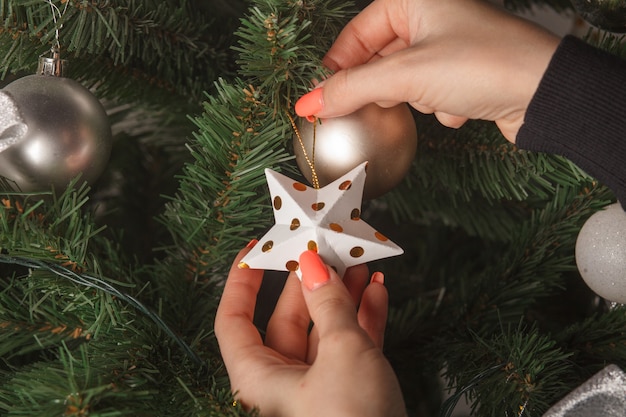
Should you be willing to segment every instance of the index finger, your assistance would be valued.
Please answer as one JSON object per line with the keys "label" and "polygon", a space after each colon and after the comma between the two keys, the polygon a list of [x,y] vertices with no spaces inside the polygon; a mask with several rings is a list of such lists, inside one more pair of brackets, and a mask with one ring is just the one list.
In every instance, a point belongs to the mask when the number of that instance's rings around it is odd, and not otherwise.
{"label": "index finger", "polygon": [[334,71],[347,68],[366,63],[379,52],[383,50],[388,45],[398,38],[391,19],[387,1],[381,0],[375,0],[349,22],[341,32],[325,56],[323,61],[324,65]]}
{"label": "index finger", "polygon": [[263,346],[261,337],[253,321],[256,299],[263,277],[263,270],[251,269],[246,268],[242,269],[238,268],[239,261],[252,249],[247,247],[240,251],[232,264],[217,311],[214,327],[215,334],[225,363],[230,363],[231,358],[237,358],[241,351],[253,346]]}

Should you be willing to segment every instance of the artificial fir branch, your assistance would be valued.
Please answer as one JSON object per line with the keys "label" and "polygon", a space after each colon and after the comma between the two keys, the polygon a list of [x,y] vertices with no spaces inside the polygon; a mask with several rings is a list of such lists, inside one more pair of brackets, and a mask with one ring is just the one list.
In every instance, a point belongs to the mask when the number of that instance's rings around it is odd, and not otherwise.
{"label": "artificial fir branch", "polygon": [[49,259],[59,261],[75,268],[85,269],[87,260],[86,256],[89,240],[103,229],[93,225],[92,219],[81,210],[88,200],[87,194],[89,189],[84,185],[76,189],[72,188],[79,180],[78,179],[58,198],[51,193],[46,193],[53,199],[53,203],[47,206],[39,199],[42,195],[20,197],[20,193],[3,193],[0,215],[0,248],[12,255],[22,254],[43,259]]}
{"label": "artificial fir branch", "polygon": [[242,22],[239,62],[242,66],[240,74],[251,82],[236,80],[232,86],[221,81],[217,86],[217,93],[207,100],[204,114],[194,120],[199,130],[195,135],[196,145],[191,149],[195,162],[187,166],[181,178],[179,196],[169,204],[163,222],[171,225],[177,257],[190,259],[191,272],[203,274],[219,268],[223,271],[229,265],[228,261],[253,231],[257,233],[269,224],[269,203],[265,195],[263,170],[268,167],[288,169],[283,163],[292,158],[287,151],[287,143],[293,134],[291,126],[283,112],[290,111],[295,95],[304,92],[310,80],[320,73],[319,64],[320,51],[306,44],[306,40],[311,37],[309,22],[300,19],[299,8],[317,8],[329,31],[339,26],[338,11],[334,9],[328,14],[333,18],[325,18],[324,2],[288,3],[272,0],[264,0],[258,4]]}
{"label": "artificial fir branch", "polygon": [[556,186],[572,186],[591,179],[588,175],[565,158],[521,151],[505,141],[495,126],[484,122],[472,122],[459,131],[444,128],[429,117],[417,117],[418,133],[418,155],[409,174],[401,186],[384,197],[396,223],[413,222],[443,221],[452,227],[461,226],[471,235],[476,235],[486,239],[507,240],[533,207],[540,206],[550,199]]}
{"label": "artificial fir branch", "polygon": [[478,196],[482,197],[493,203],[503,200],[525,201],[530,196],[548,198],[553,194],[555,186],[575,185],[590,177],[581,170],[563,158],[521,151],[506,141],[492,123],[471,122],[461,131],[451,131],[439,126],[430,124],[426,125],[420,148],[430,157],[414,165],[419,171],[415,176],[423,181],[431,181],[427,186],[434,189],[446,189],[454,196],[452,202],[456,205]]}
{"label": "artificial fir branch", "polygon": [[[123,187],[95,187],[98,199],[86,200],[87,191],[41,202],[41,196],[5,194],[0,210],[0,245],[4,258],[21,259],[28,268],[1,265],[0,324],[0,352],[7,353],[0,375],[0,411],[16,415],[145,415],[200,416],[249,415],[232,398],[212,330],[221,285],[234,254],[272,221],[263,170],[267,167],[296,173],[289,151],[292,130],[285,115],[293,106],[293,101],[326,74],[319,61],[350,14],[345,3],[333,0],[294,1],[256,0],[238,30],[239,78],[234,79],[234,59],[225,46],[231,44],[232,22],[209,13],[215,3],[137,0],[128,2],[71,2],[72,11],[63,18],[62,41],[75,68],[74,76],[97,88],[97,93],[150,115],[137,125],[117,130],[116,157],[106,182],[113,186],[124,177]],[[431,119],[418,117],[420,151],[409,177],[399,189],[369,205],[368,213],[393,228],[392,218],[398,222],[406,256],[384,264],[392,303],[386,351],[397,370],[411,411],[438,406],[440,369],[447,368],[450,382],[476,399],[475,415],[536,415],[608,361],[624,365],[623,312],[590,307],[577,318],[559,316],[546,305],[568,294],[566,284],[580,278],[573,272],[573,245],[578,228],[590,214],[612,200],[610,193],[564,159],[521,152],[504,142],[492,126],[479,121],[455,132],[437,127]],[[14,72],[32,67],[51,42],[49,4],[35,0],[1,2],[0,52],[3,70]],[[163,229],[153,233],[147,221],[126,234],[144,248],[139,260],[123,249],[115,223],[104,231],[87,211],[107,200],[97,219],[108,221],[115,207],[129,224],[140,213],[155,213],[163,202],[158,186],[137,180],[167,181],[185,159],[176,193],[164,185],[168,202],[158,219]],[[155,321],[131,307],[124,299],[59,277],[58,272],[80,276],[110,277],[106,281],[144,303],[196,353],[205,366],[198,368]],[[196,104],[203,90],[210,91],[201,114],[181,122]],[[113,121],[123,124],[123,113],[111,112]],[[179,151],[184,140],[189,140],[187,155]],[[114,200],[102,196],[114,189],[118,194]],[[517,0],[521,8],[536,2]],[[560,8],[561,0],[546,3]],[[218,72],[224,79],[212,84]]]}
{"label": "artificial fir branch", "polygon": [[[131,385],[114,386],[100,381],[115,381],[119,372],[115,366],[131,362],[134,375],[142,368],[129,355],[132,351],[143,352],[137,359],[149,355],[155,363],[163,363],[163,357],[178,357],[184,352],[174,346],[168,347],[172,341],[178,341],[195,357],[179,336],[174,334],[157,315],[145,308],[135,298],[115,289],[111,284],[132,290],[134,286],[132,273],[119,267],[124,262],[115,254],[118,249],[92,231],[90,216],[84,214],[87,188],[71,189],[59,196],[49,195],[47,200],[8,191],[3,198],[3,210],[0,215],[4,227],[0,234],[3,239],[2,272],[10,272],[9,266],[20,266],[11,273],[12,278],[4,283],[0,296],[2,300],[0,346],[8,369],[3,378],[7,380],[0,390],[0,397],[7,401],[1,408],[15,412],[21,409],[34,410],[41,415],[58,413],[68,395],[79,395],[85,410],[89,409],[94,414],[116,410],[113,415],[141,415],[140,411],[146,404],[154,404],[155,393],[162,392],[160,378],[168,379],[169,372],[154,365],[147,374],[127,379]],[[78,388],[56,383],[58,390],[40,389],[27,401],[22,400],[32,386],[17,382],[28,380],[31,366],[45,373],[55,372],[55,349],[64,342],[72,352],[83,343],[87,343],[94,356],[85,359],[85,364],[98,378]],[[73,253],[84,267],[78,268],[54,251],[39,247],[44,238],[65,248],[76,246]],[[121,282],[97,278],[83,273],[87,267],[92,274],[102,274],[102,268],[117,272]],[[198,372],[190,372],[186,378],[180,376],[175,389],[187,392]],[[91,252],[95,248],[102,250],[100,254],[109,253],[112,266],[99,262]],[[64,366],[68,381],[82,377],[79,368]],[[211,396],[200,402],[202,410],[222,407]],[[218,365],[209,372],[214,381],[224,380]],[[94,365],[100,357],[105,358],[106,366],[115,368],[110,371]],[[102,351],[98,348],[106,338],[115,343]],[[192,391],[199,396],[209,385],[195,387]],[[175,361],[181,364],[199,362],[181,357]],[[141,406],[131,401],[126,406],[124,398],[147,402]],[[112,396],[121,400],[108,403],[102,398]],[[38,379],[44,384],[53,383],[49,376]],[[158,408],[150,405],[147,415],[153,415]],[[127,332],[136,333],[140,339],[128,338]],[[137,307],[145,316],[131,314]],[[222,383],[214,386],[217,391],[225,389]],[[206,343],[206,337],[197,339],[197,343]],[[118,344],[124,338],[129,344]],[[119,361],[113,360],[113,355],[119,355]],[[56,396],[56,401],[50,402],[50,396]],[[90,394],[95,388],[97,395]]]}
{"label": "artificial fir branch", "polygon": [[572,324],[557,334],[556,339],[563,348],[575,352],[573,359],[577,364],[577,368],[580,378],[588,378],[597,372],[607,363],[614,363],[622,368],[626,367],[626,344],[625,340],[626,332],[626,310],[623,306],[615,305],[604,311],[595,313],[579,322]]}
{"label": "artificial fir branch", "polygon": [[598,47],[602,49],[610,52],[624,58],[626,57],[626,45],[624,42],[624,36],[591,28],[588,32],[587,37],[590,42],[595,43]]}
{"label": "artificial fir branch", "polygon": [[[387,350],[405,385],[411,386],[426,370],[446,368],[448,376],[463,393],[475,391],[476,415],[493,416],[493,404],[503,407],[490,392],[504,394],[482,381],[476,386],[471,386],[470,380],[496,364],[495,358],[488,362],[462,360],[451,364],[460,354],[479,355],[484,348],[475,338],[488,339],[487,345],[494,345],[493,337],[501,334],[502,327],[526,323],[532,327],[539,317],[543,326],[533,329],[545,341],[564,354],[574,357],[581,346],[564,346],[552,332],[560,329],[551,323],[563,323],[563,319],[550,309],[550,299],[567,297],[564,276],[574,270],[573,250],[578,230],[588,216],[611,201],[611,193],[603,187],[593,186],[586,189],[575,187],[558,187],[549,205],[534,210],[517,229],[506,246],[489,240],[459,239],[449,232],[440,238],[434,228],[432,236],[421,234],[424,249],[410,255],[416,261],[409,276],[401,272],[392,274],[414,282],[410,285],[399,286],[403,296],[394,295],[394,285],[390,284],[391,297],[404,302],[393,307],[390,316]],[[528,400],[526,414],[532,409],[545,411],[547,405],[579,384],[576,367],[571,361],[554,375],[542,356],[532,357],[536,366],[545,366],[546,373],[537,377],[547,391],[526,398],[514,397],[512,410]],[[603,324],[595,327],[596,331],[615,342],[620,330]],[[589,355],[594,369],[604,363],[600,355]],[[612,349],[612,359],[619,362],[621,349]],[[417,287],[422,291],[407,298],[406,291]],[[506,382],[491,375],[494,385],[500,386]],[[407,368],[415,374],[407,376]],[[484,401],[485,407],[477,404]]]}
{"label": "artificial fir branch", "polygon": [[[156,390],[151,390],[146,384],[157,369],[139,364],[146,361],[131,361],[134,365],[112,369],[110,364],[94,361],[94,355],[100,350],[91,345],[83,344],[77,349],[62,343],[54,360],[36,363],[15,374],[8,373],[4,375],[3,388],[0,392],[0,409],[9,414],[20,415],[55,416],[61,415],[76,416],[94,415],[105,416],[145,415],[156,410],[151,407],[146,410],[145,404],[149,404],[155,398]],[[130,345],[129,341],[123,341],[121,345]],[[29,394],[24,398],[24,392]],[[23,396],[20,401],[17,396]]]}
{"label": "artificial fir branch", "polygon": [[[105,279],[89,275],[76,273],[73,269],[68,269],[62,264],[58,266],[53,265],[42,262],[35,262],[28,260],[19,258],[0,255],[0,262],[9,264],[13,264],[27,267],[31,269],[44,269],[83,287],[95,289],[126,303],[131,306],[137,309],[155,322],[155,324],[176,342],[177,342],[189,357],[195,362],[197,366],[202,366],[201,361],[189,346],[169,328],[165,322],[156,314],[150,310],[135,298],[118,290]],[[85,298],[84,303],[90,304],[89,298]],[[59,328],[64,329],[66,325],[60,325]],[[100,320],[94,320],[97,324]],[[66,306],[65,311],[69,310]],[[75,332],[71,334],[74,336]]]}
{"label": "artificial fir branch", "polygon": [[257,3],[259,7],[253,7],[250,14],[236,33],[240,39],[235,49],[240,53],[237,62],[240,66],[239,74],[268,94],[274,110],[274,116],[293,107],[293,100],[305,92],[315,79],[321,80],[329,73],[321,66],[321,56],[330,45],[329,40],[333,39],[350,14],[352,3],[333,0],[309,0],[292,2],[288,1],[264,0]]}
{"label": "artificial fir branch", "polygon": [[202,130],[196,136],[196,145],[192,152],[195,163],[187,166],[182,174],[178,198],[168,203],[163,219],[170,228],[174,239],[173,258],[189,260],[188,270],[203,275],[218,267],[222,269],[228,264],[228,260],[251,232],[268,221],[267,214],[270,205],[264,195],[257,192],[264,181],[263,168],[276,165],[291,158],[281,145],[286,134],[285,127],[273,122],[266,126],[258,121],[258,117],[267,117],[272,110],[259,99],[263,96],[252,87],[239,82],[237,86],[231,86],[221,83],[218,97],[211,97],[205,107],[206,113],[194,121]]}
{"label": "artificial fir branch", "polygon": [[[196,12],[189,2],[169,1],[165,2],[137,1],[68,2],[53,1],[62,15],[57,20],[63,53],[76,57],[75,67],[71,69],[71,75],[77,78],[97,81],[109,97],[131,89],[112,88],[119,85],[124,77],[128,80],[144,80],[150,88],[157,87],[200,100],[201,94],[219,74],[225,76],[229,73],[231,57],[228,53],[229,38],[218,34],[218,29],[229,30],[228,25],[213,23],[213,32],[208,20],[215,17]],[[1,52],[4,56],[2,63],[3,73],[7,71],[33,70],[37,63],[37,56],[47,52],[54,41],[55,26],[50,5],[46,0],[4,2],[0,16],[4,24],[0,33],[3,38]]]}
{"label": "artificial fir branch", "polygon": [[[204,115],[193,120],[199,130],[189,148],[193,159],[180,176],[179,194],[171,199],[161,219],[171,232],[172,246],[166,240],[164,259],[132,271],[125,281],[135,284],[144,276],[150,284],[142,294],[168,322],[175,323],[187,340],[191,340],[208,364],[205,378],[193,372],[187,372],[179,352],[160,336],[161,330],[139,315],[135,316],[135,323],[118,319],[115,327],[101,325],[88,342],[80,347],[82,360],[76,363],[66,358],[79,352],[74,345],[54,356],[51,344],[47,356],[37,358],[30,369],[51,373],[45,383],[60,387],[56,392],[40,388],[38,395],[24,401],[29,388],[21,382],[33,377],[28,366],[17,366],[3,377],[6,382],[0,394],[4,409],[17,413],[29,407],[42,415],[64,411],[69,415],[89,412],[93,415],[151,415],[163,413],[171,415],[213,415],[243,415],[242,407],[234,407],[211,332],[216,292],[210,281],[223,278],[224,268],[251,233],[270,219],[264,184],[263,167],[288,168],[284,163],[291,158],[285,147],[292,128],[283,120],[292,98],[282,97],[278,105],[269,97],[274,88],[267,85],[265,91],[253,83],[235,80],[233,86],[221,81],[215,88],[216,94],[208,98]],[[85,203],[81,198],[67,196],[57,201],[59,225],[49,228],[45,222],[38,223],[18,211],[11,221],[19,221],[30,229],[6,227],[7,256],[22,256],[31,269],[45,261],[48,266],[69,261],[54,257],[61,254],[82,267],[77,277],[69,264],[61,268],[77,279],[86,271],[110,270],[120,272],[119,265],[108,267],[103,260],[109,250],[120,249],[88,231],[89,219],[81,226],[75,215]],[[120,369],[146,369],[131,378],[138,390],[127,384],[111,385]],[[74,284],[59,288],[56,304],[45,304],[53,299],[50,295],[41,301],[62,317],[61,303],[73,300],[64,296]],[[118,295],[113,303],[105,303],[106,311],[121,313],[125,300]],[[303,92],[306,88],[300,78],[281,80],[293,86],[284,91]],[[105,250],[97,256],[88,250],[72,252],[71,244],[79,240],[84,247]],[[55,242],[33,253],[27,242],[41,243],[41,239]],[[65,22],[67,31],[80,34],[82,20],[78,19],[73,27],[69,20]],[[59,384],[49,378],[55,372],[74,384]],[[122,338],[128,340],[126,344],[102,346],[108,340],[116,341]],[[12,235],[14,230],[35,230],[31,235]],[[85,369],[98,378],[84,381]],[[304,74],[311,73],[307,63],[299,70]],[[89,289],[84,289],[79,293],[89,301]],[[29,282],[31,277],[21,275],[21,282]],[[117,263],[124,258],[113,255],[111,259]],[[80,55],[89,55],[84,44]],[[112,408],[107,399],[118,400]],[[44,251],[49,246],[56,248],[56,252]],[[81,229],[87,234],[84,239],[79,238]],[[132,364],[130,368],[120,367],[125,362]],[[127,331],[138,337],[124,337]],[[58,408],[69,404],[71,408]]]}
{"label": "artificial fir branch", "polygon": [[[522,415],[533,417],[542,415],[553,401],[557,400],[568,388],[565,381],[570,380],[569,375],[570,370],[567,360],[570,354],[563,352],[549,336],[543,335],[533,328],[527,329],[523,325],[503,327],[499,334],[495,334],[487,340],[476,335],[472,345],[477,344],[482,348],[482,352],[475,348],[464,359],[471,363],[478,361],[492,366],[494,364],[500,365],[497,372],[487,374],[480,382],[480,390],[476,390],[469,396],[476,399],[473,407],[476,416],[491,416],[499,414]],[[457,365],[451,363],[450,368]]]}

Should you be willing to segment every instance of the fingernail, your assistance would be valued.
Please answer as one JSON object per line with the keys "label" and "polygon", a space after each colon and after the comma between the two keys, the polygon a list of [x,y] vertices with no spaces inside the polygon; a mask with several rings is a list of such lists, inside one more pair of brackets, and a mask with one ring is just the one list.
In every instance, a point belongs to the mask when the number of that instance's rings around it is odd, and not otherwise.
{"label": "fingernail", "polygon": [[311,250],[307,250],[300,255],[299,260],[300,266],[302,273],[302,282],[311,291],[322,286],[328,282],[330,278],[330,275],[327,267],[319,256],[317,252]]}
{"label": "fingernail", "polygon": [[324,106],[323,95],[322,88],[317,88],[303,96],[296,102],[295,106],[295,110],[297,114],[301,117],[313,116],[322,110]]}
{"label": "fingernail", "polygon": [[383,273],[378,271],[373,273],[371,279],[371,283],[375,283],[374,282],[379,284],[384,285],[384,282],[385,278]]}
{"label": "fingernail", "polygon": [[246,248],[250,249],[254,247],[258,242],[258,240],[256,239],[252,239],[246,246]]}

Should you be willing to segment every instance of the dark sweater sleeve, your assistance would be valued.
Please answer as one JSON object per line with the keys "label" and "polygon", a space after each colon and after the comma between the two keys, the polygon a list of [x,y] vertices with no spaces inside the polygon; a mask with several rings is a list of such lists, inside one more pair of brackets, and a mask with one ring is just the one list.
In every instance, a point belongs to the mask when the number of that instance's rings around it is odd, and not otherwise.
{"label": "dark sweater sleeve", "polygon": [[626,61],[591,46],[571,35],[562,40],[553,57],[527,110],[524,122],[516,138],[516,145],[522,149],[544,152],[565,156],[584,170],[612,189],[619,201],[626,207]]}

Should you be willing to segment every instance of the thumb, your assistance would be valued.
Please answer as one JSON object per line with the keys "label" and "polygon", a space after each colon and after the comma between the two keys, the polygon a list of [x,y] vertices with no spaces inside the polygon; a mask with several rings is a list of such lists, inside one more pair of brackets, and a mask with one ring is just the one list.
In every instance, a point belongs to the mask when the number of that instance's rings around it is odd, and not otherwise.
{"label": "thumb", "polygon": [[[294,106],[297,116],[309,118],[313,116],[321,118],[337,117],[349,114],[370,103],[384,103],[384,107],[390,107],[403,101],[407,101],[407,87],[406,76],[395,76],[399,70],[397,66],[389,65],[395,60],[390,57],[386,57],[373,62],[342,70],[320,83],[315,89],[301,97]],[[379,88],[382,84],[385,88]]]}
{"label": "thumb", "polygon": [[363,91],[359,91],[358,87],[359,83],[353,81],[355,77],[349,77],[348,73],[354,72],[354,68],[340,71],[331,77],[325,80],[321,83],[312,91],[302,96],[295,104],[295,111],[298,116],[310,118],[315,117],[337,117],[349,114],[374,101],[364,96]]}
{"label": "thumb", "polygon": [[304,298],[311,318],[318,330],[320,339],[331,333],[338,332],[344,332],[348,330],[361,330],[358,323],[356,306],[348,290],[335,271],[327,266],[315,251],[307,250],[300,255],[299,262],[302,274],[302,284]]}

